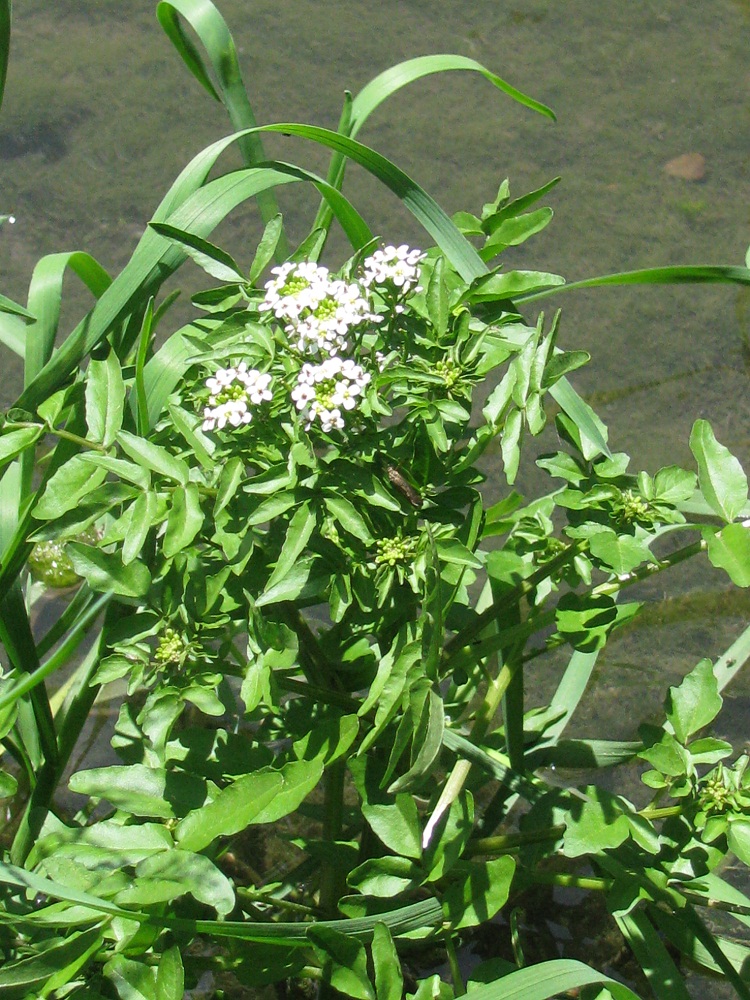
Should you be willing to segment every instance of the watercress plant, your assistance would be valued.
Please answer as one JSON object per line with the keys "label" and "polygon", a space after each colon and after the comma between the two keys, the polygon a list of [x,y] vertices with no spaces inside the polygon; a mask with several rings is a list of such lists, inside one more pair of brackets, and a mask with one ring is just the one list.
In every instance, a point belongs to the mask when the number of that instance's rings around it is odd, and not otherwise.
{"label": "watercress plant", "polygon": [[[708,928],[700,908],[722,909],[747,925],[750,901],[720,874],[729,853],[750,864],[750,795],[746,756],[706,731],[722,706],[722,691],[750,655],[749,631],[716,664],[704,659],[667,693],[663,725],[644,725],[631,742],[563,737],[611,633],[633,621],[642,605],[624,592],[662,571],[703,554],[741,587],[750,584],[750,510],[746,474],[702,419],[689,439],[697,471],[669,466],[652,475],[630,471],[628,455],[610,450],[608,430],[567,379],[589,356],[566,346],[560,314],[536,313],[531,301],[566,287],[557,274],[502,270],[502,252],[543,228],[552,213],[527,210],[554,185],[512,200],[507,180],[483,209],[451,219],[395,165],[353,138],[372,109],[410,80],[443,69],[471,69],[535,111],[550,112],[469,59],[445,56],[414,60],[376,79],[345,107],[339,132],[291,123],[257,128],[240,79],[231,37],[212,3],[176,0],[158,4],[159,18],[196,78],[226,106],[237,132],[199,154],[170,189],[126,268],[113,280],[85,253],[43,258],[26,307],[0,298],[0,340],[26,357],[26,388],[0,426],[0,632],[5,658],[0,687],[1,791],[10,803],[2,881],[0,985],[8,996],[181,998],[187,989],[228,996],[271,983],[313,982],[320,996],[450,998],[471,990],[478,1000],[549,997],[578,987],[620,999],[636,996],[630,987],[573,960],[526,963],[516,915],[525,891],[537,885],[573,885],[602,895],[656,998],[689,996],[674,957],[681,952],[746,996],[748,948]],[[422,249],[376,239],[341,191],[346,157],[363,165],[400,196],[427,231]],[[113,763],[65,773],[98,696],[113,689],[121,694],[111,737]],[[243,200],[261,195],[265,227],[252,257],[239,262],[207,239],[218,221]],[[325,199],[309,236],[290,253],[272,188],[302,180],[311,182]],[[263,157],[263,128],[300,135],[335,151],[327,179]],[[190,257],[211,277],[190,323],[164,337],[172,296],[159,297],[166,278]],[[560,787],[554,767],[601,769],[640,760],[644,800],[639,806],[598,781]],[[550,477],[549,490],[527,500],[514,491],[525,437],[541,435],[552,413],[560,449],[536,459]],[[62,274],[69,265],[89,284],[98,303],[56,348]],[[506,914],[507,946],[464,979],[458,949],[499,913]],[[598,281],[750,281],[747,268],[666,268]],[[536,659],[567,655],[549,705],[529,710],[524,677]],[[31,626],[33,604],[60,583],[71,587],[54,624],[40,636]],[[320,263],[334,217],[353,244],[350,260]],[[246,167],[208,179],[209,173],[230,144],[239,143]],[[503,481],[488,483],[486,457],[494,451],[502,461]],[[437,946],[446,959],[446,981],[428,971]],[[205,46],[208,62],[184,29],[187,21]]]}

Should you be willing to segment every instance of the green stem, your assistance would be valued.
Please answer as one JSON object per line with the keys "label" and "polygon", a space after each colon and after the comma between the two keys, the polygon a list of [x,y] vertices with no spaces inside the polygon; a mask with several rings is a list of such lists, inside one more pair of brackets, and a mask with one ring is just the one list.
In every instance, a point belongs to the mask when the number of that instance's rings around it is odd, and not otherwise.
{"label": "green stem", "polygon": [[22,866],[38,836],[50,810],[52,799],[82,730],[100,687],[91,683],[107,644],[108,633],[120,613],[119,605],[110,604],[106,613],[104,624],[97,640],[85,660],[77,691],[71,698],[66,711],[60,714],[57,720],[58,734],[55,759],[45,759],[38,772],[36,785],[32,791],[22,819],[13,841],[10,853],[12,863]]}
{"label": "green stem", "polygon": [[[323,840],[333,847],[340,837],[343,823],[343,810],[345,771],[345,761],[341,759],[334,762],[325,773],[324,782],[324,795]],[[333,919],[338,915],[338,903],[344,891],[345,885],[344,872],[339,868],[337,852],[333,848],[324,860],[321,872],[319,905],[324,918]]]}
{"label": "green stem", "polygon": [[448,928],[444,928],[443,934],[454,990],[455,996],[461,996],[466,994],[466,990],[461,973],[452,933]]}
{"label": "green stem", "polygon": [[[74,433],[61,428],[48,427],[46,431],[61,439],[64,439],[76,444],[80,447],[101,452],[106,454],[109,450],[99,443],[93,442]],[[37,428],[41,425],[33,422],[15,422],[6,424],[7,427],[14,428]]]}
{"label": "green stem", "polygon": [[595,596],[604,594],[609,595],[640,582],[681,563],[707,549],[707,544],[703,538],[679,549],[662,559],[646,563],[624,576],[594,588],[591,593]]}
{"label": "green stem", "polygon": [[482,612],[467,626],[454,635],[445,646],[443,657],[450,658],[454,652],[469,644],[505,610],[517,604],[543,581],[556,573],[579,554],[587,544],[583,539],[568,546],[554,558],[545,563],[534,573],[506,593]]}
{"label": "green stem", "polygon": [[638,815],[649,821],[681,815],[682,811],[682,807],[677,805],[662,807],[647,807],[639,811]]}
{"label": "green stem", "polygon": [[469,856],[500,854],[516,850],[521,847],[531,844],[555,840],[565,832],[565,825],[561,824],[541,830],[495,836],[471,840],[467,846],[466,853]]}
{"label": "green stem", "polygon": [[579,876],[571,873],[540,871],[536,870],[532,872],[524,873],[526,878],[532,883],[567,888],[576,888],[589,891],[607,892],[614,886],[614,879],[609,879],[592,876]]}

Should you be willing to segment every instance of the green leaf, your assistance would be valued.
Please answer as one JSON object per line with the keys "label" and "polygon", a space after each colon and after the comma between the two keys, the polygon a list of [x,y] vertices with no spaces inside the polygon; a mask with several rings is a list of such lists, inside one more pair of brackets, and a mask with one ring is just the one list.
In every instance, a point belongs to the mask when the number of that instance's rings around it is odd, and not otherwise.
{"label": "green leaf", "polygon": [[488,862],[469,862],[460,871],[453,869],[459,877],[444,892],[442,898],[444,910],[453,930],[468,927],[476,926],[493,918],[506,902],[509,896],[516,866],[515,860],[508,855]]}
{"label": "green leaf", "polygon": [[126,431],[120,431],[116,437],[118,443],[130,458],[157,473],[176,482],[182,486],[186,486],[188,481],[189,469],[184,461],[173,456],[164,448]]}
{"label": "green leaf", "polygon": [[[135,880],[166,879],[179,885],[178,895],[188,892],[198,901],[214,908],[220,916],[225,916],[233,910],[235,905],[235,896],[231,881],[223,874],[209,858],[203,855],[187,851],[181,846],[180,850],[161,851],[146,858],[137,864],[135,871]],[[120,894],[116,899],[121,905],[124,901]]]}
{"label": "green leaf", "polygon": [[392,803],[371,803],[363,801],[361,807],[365,819],[373,831],[386,847],[395,852],[417,860],[421,857],[421,830],[418,812],[413,796],[407,793],[398,793]]}
{"label": "green leaf", "polygon": [[80,771],[72,775],[68,782],[71,791],[97,798],[104,798],[118,808],[137,816],[147,816],[171,819],[184,815],[205,801],[207,790],[205,780],[183,772],[169,772],[162,768],[151,768],[139,763],[125,766],[117,765]]}
{"label": "green leaf", "polygon": [[[204,0],[164,0],[157,5],[157,18],[190,71],[211,96],[223,103],[235,131],[255,126],[255,117],[243,82],[237,53],[232,36],[222,16],[213,4]],[[261,138],[256,134],[244,135],[238,145],[245,165],[252,166],[264,160],[265,156]],[[262,218],[266,224],[278,215],[277,203],[272,191],[264,190],[256,194]],[[211,68],[207,66],[199,51],[180,23],[180,15],[186,19],[205,48]],[[279,241],[280,259],[285,259],[288,253],[286,240],[282,234]]]}
{"label": "green leaf", "polygon": [[131,507],[130,529],[124,539],[121,554],[122,562],[126,566],[133,562],[141,553],[149,532],[157,517],[158,507],[158,497],[150,491],[141,494],[137,497]]}
{"label": "green leaf", "polygon": [[530,271],[511,271],[500,273],[496,273],[481,277],[463,297],[465,301],[478,303],[500,301],[511,299],[515,300],[517,296],[542,288],[564,284],[565,279],[559,275],[542,272]]}
{"label": "green leaf", "polygon": [[682,744],[686,744],[690,736],[711,722],[721,709],[723,703],[710,659],[702,659],[677,687],[670,687],[667,700],[666,713],[677,738]]}
{"label": "green leaf", "polygon": [[100,361],[93,359],[89,362],[86,379],[85,396],[86,421],[91,439],[108,447],[113,443],[122,424],[125,396],[125,387],[119,361],[115,352],[111,350],[106,360]]}
{"label": "green leaf", "polygon": [[38,995],[43,988],[45,994],[62,987],[75,978],[76,974],[102,945],[103,937],[99,926],[51,942],[44,950],[15,961],[5,962],[0,969],[0,992],[5,1000],[21,1000],[31,995]]}
{"label": "green leaf", "polygon": [[296,760],[288,762],[280,770],[273,773],[280,775],[281,781],[272,800],[266,803],[253,817],[253,824],[272,823],[292,813],[318,784],[323,774],[323,761],[319,757],[312,760]]}
{"label": "green leaf", "polygon": [[180,949],[178,945],[174,945],[161,954],[157,970],[156,985],[156,1000],[183,1000],[184,992],[184,972]]}
{"label": "green leaf", "polygon": [[549,208],[542,208],[530,213],[504,219],[498,225],[491,229],[491,233],[480,253],[486,261],[506,247],[520,245],[533,235],[547,227],[553,216],[553,211]]}
{"label": "green leaf", "polygon": [[52,476],[47,483],[40,499],[33,510],[34,517],[43,520],[56,519],[79,505],[80,501],[100,485],[108,475],[104,468],[94,468],[79,455],[75,455],[61,466]]}
{"label": "green leaf", "polygon": [[277,214],[268,222],[258,243],[253,261],[248,274],[248,284],[253,285],[273,259],[283,231],[282,214]]}
{"label": "green leaf", "polygon": [[315,726],[301,738],[293,743],[293,751],[298,758],[310,761],[318,759],[326,766],[338,759],[352,746],[359,730],[359,718],[355,715],[345,715],[316,721]]}
{"label": "green leaf", "polygon": [[446,332],[448,327],[449,311],[448,290],[444,276],[444,258],[438,257],[432,272],[427,289],[426,300],[428,315],[439,336],[443,336]]}
{"label": "green leaf", "polygon": [[740,514],[748,499],[748,485],[747,478],[738,460],[730,453],[728,449],[716,441],[710,424],[704,420],[697,420],[693,427],[690,438],[690,447],[697,461],[699,470],[699,486],[705,499],[718,516],[730,523]]}
{"label": "green leaf", "polygon": [[367,956],[364,946],[357,940],[319,923],[310,925],[307,930],[307,935],[310,941],[329,961],[324,967],[323,978],[341,993],[356,1000],[376,1000],[376,996],[367,972]]}
{"label": "green leaf", "polygon": [[324,500],[326,507],[344,529],[355,537],[360,539],[367,545],[374,545],[374,539],[370,528],[364,518],[350,501],[337,494],[327,494]]}
{"label": "green leaf", "polygon": [[33,427],[28,427],[7,431],[0,435],[0,466],[5,464],[27,449],[33,446],[40,437],[44,431],[44,427],[40,425]]}
{"label": "green leaf", "polygon": [[659,267],[618,273],[586,279],[555,288],[522,296],[517,303],[533,301],[558,292],[584,288],[623,285],[701,283],[735,283],[745,285],[750,284],[750,268],[744,267],[703,265],[691,266],[678,265],[670,267]]}
{"label": "green leaf", "polygon": [[452,801],[448,810],[441,818],[435,827],[423,855],[423,863],[429,874],[429,881],[434,883],[451,870],[463,853],[474,830],[474,810],[473,799],[470,792],[462,790],[458,796]]}
{"label": "green leaf", "polygon": [[371,947],[377,1000],[401,1000],[403,989],[403,976],[399,959],[391,934],[386,924],[380,922],[375,925]]}
{"label": "green leaf", "polygon": [[134,561],[125,566],[119,553],[107,553],[96,547],[77,542],[69,542],[66,547],[66,551],[77,574],[85,579],[92,590],[104,593],[111,593],[125,597],[143,597],[148,591],[151,584],[151,575],[147,566],[142,562]]}
{"label": "green leaf", "polygon": [[[0,798],[9,798],[16,794],[18,787],[18,782],[13,776],[4,771],[0,771]],[[12,725],[15,714],[15,705],[11,711],[10,719],[4,719],[0,725],[0,732],[5,729],[6,733]],[[10,727],[6,724],[10,721]],[[6,735],[3,731],[2,735]]]}
{"label": "green leaf", "polygon": [[750,819],[730,818],[729,826],[727,836],[728,847],[736,856],[740,860],[746,865],[750,865]]}
{"label": "green leaf", "polygon": [[616,919],[622,933],[645,973],[656,1000],[690,1000],[690,996],[681,974],[650,921],[647,914],[642,910],[637,910],[627,914],[616,915]]}
{"label": "green leaf", "polygon": [[156,980],[157,970],[152,966],[126,958],[122,954],[117,954],[106,963],[103,969],[105,977],[110,980],[115,989],[120,1000],[156,1000]]}
{"label": "green leaf", "polygon": [[376,897],[389,898],[416,888],[424,881],[425,872],[415,861],[404,857],[385,856],[367,859],[350,873],[347,879],[349,885],[365,895]]}
{"label": "green leaf", "polygon": [[192,543],[202,526],[204,518],[200,503],[197,483],[191,482],[185,486],[174,490],[167,520],[166,532],[163,543],[163,553],[165,558],[170,559],[183,549]]}
{"label": "green leaf", "polygon": [[284,780],[279,771],[263,771],[242,776],[220,791],[212,801],[188,813],[177,825],[174,831],[175,838],[180,848],[189,851],[197,852],[202,850],[218,837],[231,836],[244,830],[267,805],[271,803],[283,786]]}
{"label": "green leaf", "polygon": [[436,692],[430,689],[427,694],[414,738],[415,755],[409,770],[390,784],[388,791],[392,794],[411,787],[428,771],[440,752],[445,721],[443,701]]}
{"label": "green leaf", "polygon": [[587,854],[595,854],[613,847],[617,847],[627,839],[630,833],[630,825],[623,811],[623,807],[618,797],[595,785],[589,785],[584,791],[586,799],[571,799],[570,809],[566,817],[566,826],[563,841],[563,852],[567,858],[577,858]]}
{"label": "green leaf", "polygon": [[724,570],[735,585],[741,587],[750,587],[750,528],[740,523],[730,523],[718,532],[708,527],[703,528],[702,535],[707,544],[707,551],[710,562],[716,567]]}
{"label": "green leaf", "polygon": [[599,560],[619,576],[630,572],[642,563],[653,559],[647,540],[629,535],[617,535],[612,529],[606,529],[591,536],[589,540],[589,550],[592,556]]}
{"label": "green leaf", "polygon": [[213,244],[199,236],[165,223],[152,222],[148,223],[154,231],[182,247],[190,258],[203,270],[216,280],[229,283],[244,282],[244,278],[237,264],[230,255]]}
{"label": "green leaf", "polygon": [[213,511],[214,519],[230,503],[241,483],[244,475],[244,465],[240,457],[236,456],[229,459],[223,467],[220,476],[217,488],[217,493]]}
{"label": "green leaf", "polygon": [[119,459],[109,455],[105,455],[100,452],[86,452],[76,457],[83,461],[99,468],[104,469],[120,479],[130,482],[137,486],[142,490],[148,490],[151,484],[151,475],[148,469],[136,463],[123,459]]}
{"label": "green leaf", "polygon": [[310,502],[305,502],[296,510],[289,523],[278,561],[265,587],[266,593],[270,591],[295,569],[316,526],[316,517],[312,511]]}

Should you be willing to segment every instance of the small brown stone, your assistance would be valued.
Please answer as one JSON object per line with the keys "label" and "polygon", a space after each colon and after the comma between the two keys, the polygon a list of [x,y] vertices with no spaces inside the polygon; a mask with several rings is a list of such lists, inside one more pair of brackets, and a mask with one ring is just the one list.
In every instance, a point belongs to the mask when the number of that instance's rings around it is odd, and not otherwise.
{"label": "small brown stone", "polygon": [[692,182],[698,182],[704,178],[706,171],[706,163],[705,158],[702,154],[695,152],[689,152],[681,155],[671,160],[664,165],[664,171],[670,176]]}

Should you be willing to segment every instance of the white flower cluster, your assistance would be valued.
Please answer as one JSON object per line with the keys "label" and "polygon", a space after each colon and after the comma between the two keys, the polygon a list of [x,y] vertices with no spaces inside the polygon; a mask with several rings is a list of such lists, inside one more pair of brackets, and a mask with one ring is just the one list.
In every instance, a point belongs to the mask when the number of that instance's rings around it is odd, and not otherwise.
{"label": "white flower cluster", "polygon": [[358,285],[330,277],[327,269],[310,262],[285,264],[273,269],[274,278],[266,284],[266,294],[258,309],[262,311],[272,311],[277,319],[286,320],[285,332],[295,338],[295,346],[303,353],[333,356],[346,349],[349,330],[367,321],[376,322],[380,319],[371,312],[369,302]]}
{"label": "white flower cluster", "polygon": [[236,428],[253,420],[248,404],[256,405],[273,398],[270,390],[271,376],[254,369],[249,369],[243,360],[237,366],[218,370],[215,375],[206,380],[206,385],[211,394],[204,412],[203,431],[222,429],[228,424]]}
{"label": "white flower cluster", "polygon": [[372,285],[388,288],[395,288],[402,298],[411,293],[421,291],[418,285],[419,277],[419,264],[426,257],[419,249],[411,249],[406,245],[402,245],[397,248],[390,245],[376,252],[364,260],[364,269],[363,284],[368,288]]}
{"label": "white flower cluster", "polygon": [[[405,297],[418,290],[419,266],[425,255],[420,251],[403,246],[380,249],[365,260],[362,276],[354,283],[331,277],[328,269],[313,262],[290,262],[274,268],[258,310],[270,313],[282,323],[293,347],[315,361],[303,364],[290,395],[308,430],[316,423],[325,433],[345,427],[344,414],[358,405],[372,376],[353,360],[340,356],[352,348],[351,333],[366,324],[380,324],[384,318],[374,312],[369,296],[371,287],[377,288],[395,312],[403,312]],[[252,420],[252,407],[272,398],[270,375],[261,373],[242,362],[235,367],[221,369],[205,383],[211,395],[204,409],[203,431],[222,429],[228,425],[238,427]],[[384,368],[395,356],[393,352],[385,355],[370,345],[372,361]]]}
{"label": "white flower cluster", "polygon": [[329,357],[319,364],[304,364],[297,378],[297,386],[291,391],[291,396],[306,423],[307,430],[317,418],[323,431],[327,432],[345,427],[342,410],[352,410],[357,404],[357,398],[371,379],[371,375],[350,359],[343,360],[337,357]]}

